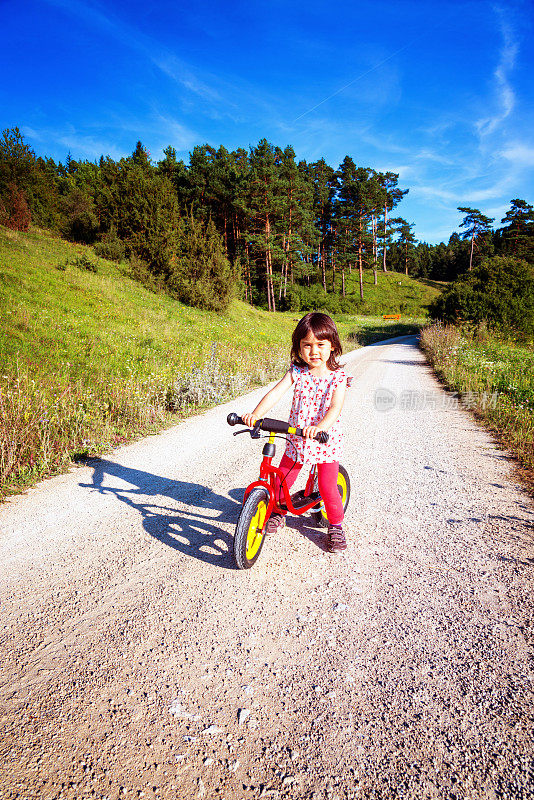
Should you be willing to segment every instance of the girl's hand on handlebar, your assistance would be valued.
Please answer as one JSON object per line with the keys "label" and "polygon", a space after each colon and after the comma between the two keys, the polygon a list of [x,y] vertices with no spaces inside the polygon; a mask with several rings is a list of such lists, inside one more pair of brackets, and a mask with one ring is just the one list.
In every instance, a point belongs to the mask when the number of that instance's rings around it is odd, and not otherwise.
{"label": "girl's hand on handlebar", "polygon": [[242,414],[242,419],[244,424],[252,429],[257,420],[256,419],[252,414]]}
{"label": "girl's hand on handlebar", "polygon": [[305,438],[314,439],[317,434],[318,433],[319,433],[321,429],[316,426],[308,426],[304,428],[303,429],[303,435]]}

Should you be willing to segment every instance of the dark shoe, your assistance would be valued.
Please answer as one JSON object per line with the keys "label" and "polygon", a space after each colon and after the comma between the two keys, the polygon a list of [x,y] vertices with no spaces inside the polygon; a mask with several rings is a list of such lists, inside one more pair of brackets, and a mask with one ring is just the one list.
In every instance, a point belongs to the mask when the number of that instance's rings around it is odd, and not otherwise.
{"label": "dark shoe", "polygon": [[282,527],[284,526],[285,521],[285,517],[280,514],[274,514],[271,515],[265,526],[265,533],[270,534],[274,533]]}
{"label": "dark shoe", "polygon": [[327,550],[332,553],[345,550],[347,546],[344,532],[341,526],[337,525],[329,525],[328,529],[327,546]]}

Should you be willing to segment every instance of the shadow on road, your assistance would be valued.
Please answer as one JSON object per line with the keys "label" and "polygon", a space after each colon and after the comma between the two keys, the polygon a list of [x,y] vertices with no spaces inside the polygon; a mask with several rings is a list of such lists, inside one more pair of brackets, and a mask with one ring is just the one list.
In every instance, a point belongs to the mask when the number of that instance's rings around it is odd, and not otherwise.
{"label": "shadow on road", "polygon": [[362,346],[370,346],[379,345],[385,340],[398,337],[409,336],[414,338],[414,342],[399,342],[396,344],[408,344],[413,347],[415,342],[415,338],[419,335],[421,330],[421,326],[417,324],[400,322],[395,324],[370,326],[349,333],[347,340],[356,342]]}
{"label": "shadow on road", "polygon": [[380,359],[380,363],[392,363],[405,365],[410,366],[415,366],[419,367],[422,366],[426,366],[424,359],[420,360],[410,360]]}
{"label": "shadow on road", "polygon": [[301,516],[290,516],[286,517],[286,527],[300,534],[321,550],[327,552],[326,541],[326,529],[320,527],[306,514]]}
{"label": "shadow on road", "polygon": [[[178,551],[205,562],[227,569],[237,569],[231,554],[232,538],[220,523],[236,523],[245,489],[233,489],[228,497],[217,494],[210,488],[199,484],[170,479],[127,467],[105,459],[91,459],[87,465],[93,468],[92,483],[79,483],[82,487],[95,490],[102,494],[115,495],[119,500],[140,513],[144,529],[157,540]],[[188,506],[188,510],[165,504],[164,497]],[[109,478],[118,479],[112,483]]]}

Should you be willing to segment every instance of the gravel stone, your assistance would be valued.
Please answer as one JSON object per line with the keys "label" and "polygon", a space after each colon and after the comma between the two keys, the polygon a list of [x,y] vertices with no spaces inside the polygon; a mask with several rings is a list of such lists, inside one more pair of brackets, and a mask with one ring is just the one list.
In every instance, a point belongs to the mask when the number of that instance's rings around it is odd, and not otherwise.
{"label": "gravel stone", "polygon": [[[115,797],[122,786],[125,797],[212,798],[280,797],[289,800],[446,800],[525,800],[534,796],[532,765],[534,503],[514,478],[513,463],[464,408],[456,406],[439,386],[412,336],[391,342],[362,349],[349,356],[347,368],[355,377],[344,408],[345,449],[343,459],[352,480],[352,496],[344,524],[348,545],[343,558],[331,559],[324,550],[324,535],[308,517],[288,517],[283,534],[268,539],[252,571],[234,569],[231,540],[244,489],[257,476],[262,444],[231,433],[225,415],[254,408],[265,387],[45,482],[0,506],[0,643],[1,683],[0,799]],[[375,391],[387,389],[397,400],[387,412],[374,408]],[[270,413],[287,419],[289,396]],[[235,710],[251,712],[244,725]]]}

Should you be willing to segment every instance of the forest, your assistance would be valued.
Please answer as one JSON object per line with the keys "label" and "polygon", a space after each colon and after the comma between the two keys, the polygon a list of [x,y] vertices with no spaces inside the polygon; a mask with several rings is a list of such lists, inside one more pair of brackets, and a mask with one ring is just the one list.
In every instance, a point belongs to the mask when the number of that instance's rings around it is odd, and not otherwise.
{"label": "forest", "polygon": [[[453,281],[494,255],[512,256],[534,263],[534,209],[525,199],[513,199],[500,227],[492,228],[494,221],[475,208],[459,206],[461,233],[452,233],[447,243],[432,245],[417,240],[413,225],[397,213],[408,188],[399,187],[399,174],[358,166],[348,154],[336,170],[323,159],[314,162],[298,161],[291,145],[282,149],[262,138],[256,146],[230,151],[205,144],[193,148],[187,165],[170,145],[163,151],[163,158],[155,163],[140,140],[130,156],[117,161],[103,155],[99,161],[75,161],[69,153],[64,164],[35,154],[17,127],[4,130],[0,142],[0,224],[18,230],[27,230],[30,223],[54,231],[70,241],[93,245],[97,255],[115,260],[127,259],[132,275],[147,285],[164,290],[187,304],[216,311],[225,310],[235,290],[245,301],[272,311],[316,307],[334,311],[357,311],[358,302],[363,300],[363,272],[372,271],[375,285],[381,271],[396,271],[421,279]],[[347,275],[359,278],[350,284],[360,288],[348,295]]]}

